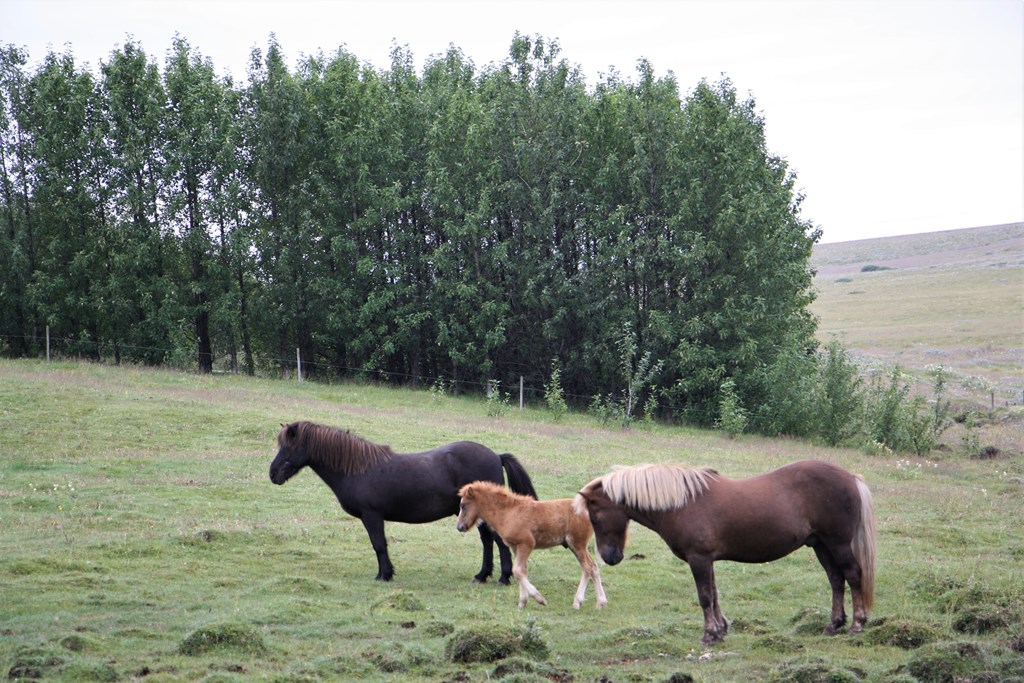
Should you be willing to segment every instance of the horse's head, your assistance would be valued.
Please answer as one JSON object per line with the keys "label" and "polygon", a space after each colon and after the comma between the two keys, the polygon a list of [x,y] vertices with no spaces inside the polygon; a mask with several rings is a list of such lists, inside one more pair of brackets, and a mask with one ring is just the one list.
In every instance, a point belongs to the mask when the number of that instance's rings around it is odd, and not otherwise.
{"label": "horse's head", "polygon": [[270,467],[270,478],[273,483],[279,485],[284,483],[309,463],[309,454],[298,438],[298,423],[292,423],[287,425],[282,424],[282,429],[278,436],[278,442],[279,450]]}
{"label": "horse's head", "polygon": [[601,480],[597,479],[591,482],[576,494],[573,504],[574,510],[579,514],[588,516],[594,531],[596,546],[604,562],[610,565],[616,565],[623,559],[630,519],[622,506],[611,501],[605,493]]}
{"label": "horse's head", "polygon": [[477,503],[475,498],[476,494],[473,484],[467,484],[459,490],[460,500],[459,512],[457,520],[457,529],[461,532],[466,532],[478,523],[478,514]]}

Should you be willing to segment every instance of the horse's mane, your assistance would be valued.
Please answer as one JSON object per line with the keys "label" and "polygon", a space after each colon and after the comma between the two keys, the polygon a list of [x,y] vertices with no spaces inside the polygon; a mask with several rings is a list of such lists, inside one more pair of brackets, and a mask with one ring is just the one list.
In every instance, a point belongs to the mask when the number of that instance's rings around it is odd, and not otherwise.
{"label": "horse's mane", "polygon": [[458,493],[460,497],[464,496],[467,490],[471,487],[478,492],[491,497],[499,497],[508,502],[536,502],[536,499],[531,496],[517,493],[500,484],[484,480],[480,480],[465,485],[460,489]]}
{"label": "horse's mane", "polygon": [[592,481],[582,490],[589,491],[598,484],[602,485],[605,494],[612,502],[645,511],[655,511],[681,508],[707,490],[711,479],[717,478],[717,472],[710,467],[690,468],[674,465],[662,465],[644,464],[635,466],[614,468],[612,472]]}
{"label": "horse's mane", "polygon": [[[388,461],[395,455],[390,446],[375,444],[349,432],[325,425],[305,421],[294,423],[285,427],[278,436],[279,446],[303,446],[309,454],[312,463],[321,465],[327,469],[349,475],[359,474],[381,463]],[[294,427],[294,437],[289,436],[288,431]]]}

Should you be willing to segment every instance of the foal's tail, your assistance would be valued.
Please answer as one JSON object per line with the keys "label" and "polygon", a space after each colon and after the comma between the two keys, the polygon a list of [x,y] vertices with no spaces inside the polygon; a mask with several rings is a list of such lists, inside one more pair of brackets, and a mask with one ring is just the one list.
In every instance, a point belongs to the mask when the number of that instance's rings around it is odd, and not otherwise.
{"label": "foal's tail", "polygon": [[861,500],[861,518],[852,545],[853,552],[861,570],[861,589],[866,610],[870,611],[873,605],[874,593],[875,566],[876,548],[876,529],[872,495],[866,483],[861,476],[857,475],[856,481]]}
{"label": "foal's tail", "polygon": [[508,486],[513,492],[529,496],[534,499],[538,499],[532,480],[523,466],[514,455],[507,453],[500,455],[501,463],[506,473]]}

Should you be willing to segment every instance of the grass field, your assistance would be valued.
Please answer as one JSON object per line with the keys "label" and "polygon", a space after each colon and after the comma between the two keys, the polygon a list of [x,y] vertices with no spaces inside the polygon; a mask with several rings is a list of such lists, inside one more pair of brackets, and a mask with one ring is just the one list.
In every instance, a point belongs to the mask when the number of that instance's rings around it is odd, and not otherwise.
{"label": "grass field", "polygon": [[[407,681],[954,681],[1024,680],[1024,459],[1013,457],[981,461],[944,454],[938,459],[886,458],[792,441],[744,437],[732,441],[715,432],[658,426],[605,430],[584,415],[570,415],[557,424],[540,409],[489,417],[481,401],[354,384],[325,385],[72,363],[0,361],[0,674],[11,679],[189,681]],[[864,474],[874,493],[879,531],[878,595],[871,625],[863,635],[820,636],[829,605],[828,583],[809,549],[768,565],[717,564],[721,604],[734,625],[723,646],[701,649],[702,620],[689,570],[649,530],[634,528],[627,552],[636,558],[601,570],[610,604],[596,612],[592,590],[579,613],[570,608],[579,573],[576,561],[563,549],[539,551],[530,558],[531,579],[550,603],[518,610],[516,588],[469,584],[480,560],[477,537],[456,532],[454,518],[422,526],[392,524],[386,528],[397,576],[390,584],[373,581],[377,565],[360,522],[343,514],[329,490],[308,470],[280,488],[266,476],[280,422],[306,418],[344,427],[401,451],[415,451],[457,439],[472,439],[517,455],[529,470],[542,498],[565,497],[613,465],[650,461],[716,466],[726,476],[746,477],[800,458],[823,458]],[[452,661],[468,629],[519,634],[513,643],[542,643],[545,648],[487,663]]]}

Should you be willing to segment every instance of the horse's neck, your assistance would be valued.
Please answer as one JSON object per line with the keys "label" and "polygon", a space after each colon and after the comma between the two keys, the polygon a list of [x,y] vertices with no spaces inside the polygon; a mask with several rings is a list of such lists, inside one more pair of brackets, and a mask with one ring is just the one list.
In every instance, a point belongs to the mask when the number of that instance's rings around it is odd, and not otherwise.
{"label": "horse's neck", "polygon": [[499,496],[495,496],[478,500],[477,504],[478,516],[491,526],[500,532],[505,526],[510,517],[514,515],[515,509],[514,502],[510,500],[502,500]]}
{"label": "horse's neck", "polygon": [[625,507],[624,509],[628,517],[632,520],[647,528],[657,531],[661,525],[661,521],[667,513],[664,511],[647,511],[629,507]]}

